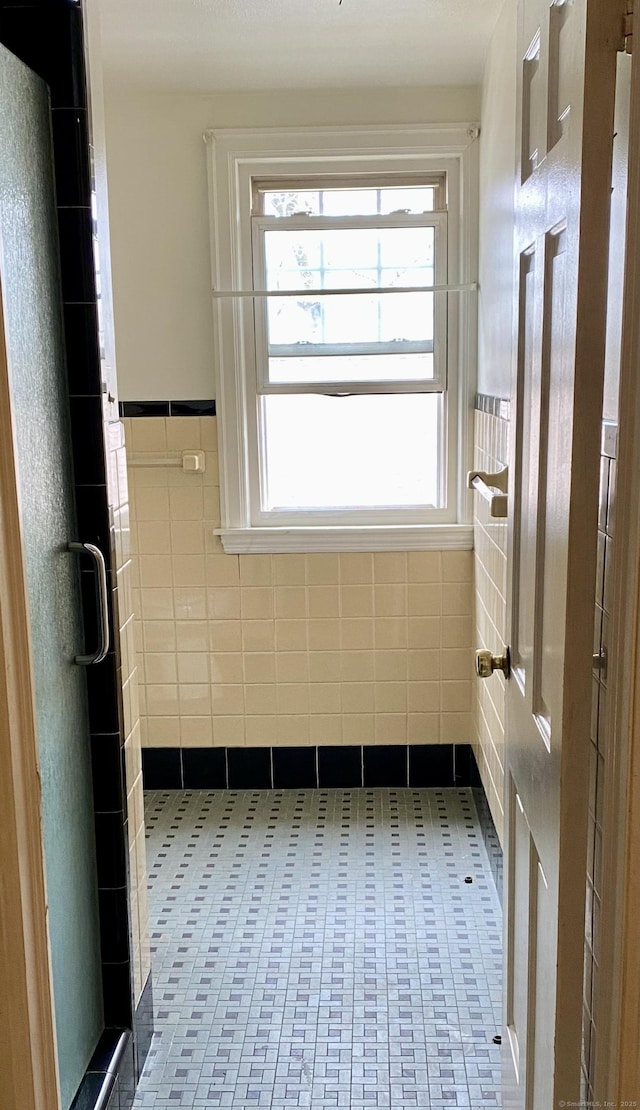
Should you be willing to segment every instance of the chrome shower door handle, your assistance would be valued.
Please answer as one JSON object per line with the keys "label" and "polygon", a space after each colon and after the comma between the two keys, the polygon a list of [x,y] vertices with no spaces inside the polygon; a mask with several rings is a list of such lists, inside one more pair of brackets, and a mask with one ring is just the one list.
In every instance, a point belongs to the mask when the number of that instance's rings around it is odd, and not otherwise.
{"label": "chrome shower door handle", "polygon": [[108,652],[110,644],[109,627],[108,596],[106,568],[104,556],[98,547],[91,543],[69,542],[68,551],[80,554],[86,554],[92,558],[94,566],[96,604],[98,619],[99,642],[97,650],[93,653],[75,655],[74,662],[79,665],[86,666],[96,664],[104,660]]}

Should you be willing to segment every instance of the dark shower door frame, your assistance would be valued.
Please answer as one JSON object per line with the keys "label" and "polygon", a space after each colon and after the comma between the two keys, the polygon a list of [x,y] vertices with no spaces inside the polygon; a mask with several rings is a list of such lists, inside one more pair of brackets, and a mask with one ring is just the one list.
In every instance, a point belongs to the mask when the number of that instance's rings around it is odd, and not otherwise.
{"label": "dark shower door frame", "polygon": [[[111,631],[117,630],[115,544],[104,438],[109,435],[109,411],[117,413],[117,405],[106,405],[93,239],[95,230],[92,208],[92,119],[88,90],[85,0],[0,0],[0,41],[46,82],[50,94],[66,351],[71,441],[75,472],[75,496],[78,536],[98,546],[106,558]],[[129,888],[127,802],[124,784],[124,741],[119,650],[117,644],[87,678],[92,757],[94,762],[94,801],[99,890],[101,894],[100,919],[104,938],[118,936],[118,951],[111,945],[103,952],[102,975],[107,1030],[87,1078],[94,1089],[96,1076],[107,1071],[116,1079],[115,1108],[128,1110],[150,1043],[152,1026],[150,978],[139,1001],[134,1000],[128,896]],[[91,645],[96,637],[92,626],[93,598],[85,607],[88,618],[85,641]],[[58,1103],[40,1087],[38,1108],[52,1110]],[[34,1025],[34,1052],[41,1052]],[[107,388],[114,393],[115,383],[109,380]],[[0,959],[4,956],[0,935]],[[18,1101],[20,1110],[29,1103]]]}

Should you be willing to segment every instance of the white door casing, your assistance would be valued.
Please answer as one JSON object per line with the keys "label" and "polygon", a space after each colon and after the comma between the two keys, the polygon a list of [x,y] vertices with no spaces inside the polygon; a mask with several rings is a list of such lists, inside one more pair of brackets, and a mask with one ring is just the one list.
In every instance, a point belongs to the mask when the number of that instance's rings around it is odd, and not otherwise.
{"label": "white door casing", "polygon": [[548,1110],[580,1097],[581,1032],[592,639],[594,610],[600,429],[605,341],[609,200],[616,57],[621,20],[618,0],[519,0],[518,50],[519,80],[515,242],[517,306],[510,486],[508,627],[511,631],[512,676],[508,684],[505,783],[506,832],[504,1106],[516,1110]]}

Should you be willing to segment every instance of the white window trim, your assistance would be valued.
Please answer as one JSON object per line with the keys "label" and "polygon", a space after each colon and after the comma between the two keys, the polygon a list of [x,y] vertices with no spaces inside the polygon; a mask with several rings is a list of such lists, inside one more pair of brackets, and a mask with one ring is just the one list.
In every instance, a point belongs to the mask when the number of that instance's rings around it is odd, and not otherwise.
{"label": "white window trim", "polygon": [[[216,130],[207,131],[212,281],[214,290],[250,289],[251,260],[251,180],[298,174],[303,166],[318,173],[356,174],[367,170],[446,173],[449,191],[449,221],[448,250],[449,280],[452,284],[474,282],[477,272],[477,125],[462,124],[437,126],[362,127]],[[243,323],[243,298],[213,299],[216,403],[219,416],[221,527],[218,531],[226,552],[295,551],[471,549],[472,538],[470,493],[464,488],[464,476],[471,463],[472,419],[475,384],[477,307],[474,293],[461,293],[447,336],[450,364],[458,367],[456,388],[447,394],[447,404],[454,406],[457,435],[449,437],[447,471],[457,473],[456,489],[449,490],[450,520],[417,525],[272,527],[251,524],[249,443],[252,432],[247,419],[245,367],[255,369],[255,352]]]}

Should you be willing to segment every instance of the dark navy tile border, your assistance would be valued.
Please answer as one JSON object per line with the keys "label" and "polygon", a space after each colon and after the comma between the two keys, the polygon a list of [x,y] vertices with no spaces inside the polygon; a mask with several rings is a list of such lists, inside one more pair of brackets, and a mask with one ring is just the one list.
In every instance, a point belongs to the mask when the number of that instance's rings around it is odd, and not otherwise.
{"label": "dark navy tile border", "polygon": [[221,748],[216,749],[184,748],[181,753],[183,783],[186,789],[218,789],[226,787],[227,778],[226,751]]}
{"label": "dark navy tile border", "polygon": [[[453,745],[416,746],[411,747],[409,751],[409,777],[411,786],[432,788],[452,786],[455,775],[454,750]],[[465,768],[468,764],[467,751],[459,755],[462,764]],[[460,785],[467,785],[461,778]]]}
{"label": "dark navy tile border", "polygon": [[503,895],[503,853],[484,790],[481,785],[474,785],[473,794],[491,870],[499,899],[502,905]]}
{"label": "dark navy tile border", "polygon": [[216,416],[216,403],[214,399],[206,399],[204,400],[175,400],[170,401],[170,416]]}
{"label": "dark navy tile border", "polygon": [[216,416],[216,403],[214,399],[204,399],[206,400],[121,401],[119,405],[119,413],[121,418],[142,417],[197,416]]}
{"label": "dark navy tile border", "polygon": [[408,750],[405,745],[363,746],[363,787],[401,787],[409,785]]}
{"label": "dark navy tile border", "polygon": [[480,393],[476,393],[475,402],[475,410],[488,413],[506,420],[510,420],[510,400]]}
{"label": "dark navy tile border", "polygon": [[327,746],[317,748],[317,759],[318,781],[325,788],[352,788],[361,786],[363,779],[363,748],[358,746]]}
{"label": "dark navy tile border", "polygon": [[[151,748],[142,750],[142,765],[144,785],[149,789],[161,789],[184,788],[183,764],[182,760],[183,750],[179,748]],[[211,763],[210,782],[214,782],[214,765],[213,753],[216,749],[193,749],[204,752],[206,756],[212,755]],[[201,768],[199,788],[216,788],[204,783],[207,774]],[[201,761],[206,763],[204,756]]]}
{"label": "dark navy tile border", "polygon": [[237,790],[242,789],[267,789],[271,787],[273,782],[272,757],[271,748],[227,748],[227,784],[229,789]]}
{"label": "dark navy tile border", "polygon": [[104,888],[99,891],[100,920],[103,926],[101,933],[101,955],[104,963],[121,963],[127,960],[129,955],[129,935],[128,892],[126,884],[120,887]]}
{"label": "dark navy tile border", "polygon": [[132,401],[132,402],[119,402],[119,413],[120,417],[168,417],[170,414],[170,401],[154,401],[142,402]]}
{"label": "dark navy tile border", "polygon": [[272,748],[272,756],[273,788],[278,789],[296,788],[300,789],[316,787],[318,782],[317,749],[312,747]]}
{"label": "dark navy tile border", "polygon": [[230,748],[143,748],[142,753],[143,781],[146,789],[275,789],[388,787],[477,787],[480,781],[474,754],[470,745],[368,745],[362,746]]}
{"label": "dark navy tile border", "polygon": [[482,783],[474,752],[471,745],[460,745],[456,746],[452,746],[452,750],[454,762],[454,777],[456,785],[460,785],[476,787],[481,787]]}

